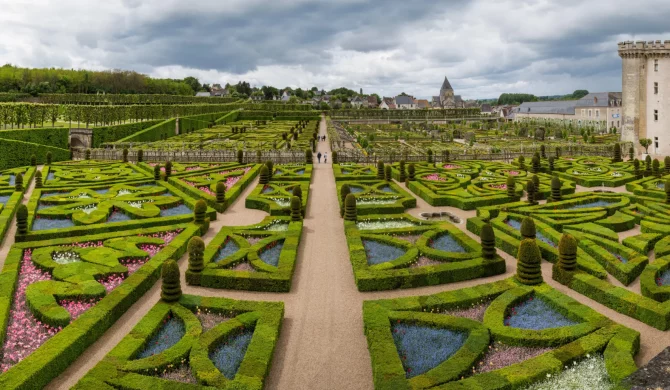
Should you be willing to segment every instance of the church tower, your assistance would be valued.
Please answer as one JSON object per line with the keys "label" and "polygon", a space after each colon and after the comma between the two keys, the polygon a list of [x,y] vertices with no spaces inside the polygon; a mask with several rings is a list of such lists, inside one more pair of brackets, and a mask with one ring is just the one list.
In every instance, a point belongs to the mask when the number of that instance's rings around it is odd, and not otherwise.
{"label": "church tower", "polygon": [[440,103],[443,108],[455,108],[455,104],[454,91],[448,80],[445,75],[444,81],[440,90]]}

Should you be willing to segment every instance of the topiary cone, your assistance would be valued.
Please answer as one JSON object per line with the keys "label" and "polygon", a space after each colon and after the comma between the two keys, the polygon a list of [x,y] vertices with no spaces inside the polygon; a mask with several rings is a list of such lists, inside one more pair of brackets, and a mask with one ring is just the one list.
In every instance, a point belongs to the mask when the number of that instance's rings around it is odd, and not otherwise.
{"label": "topiary cone", "polygon": [[413,163],[410,163],[408,167],[408,177],[409,181],[414,181],[415,179],[415,167]]}
{"label": "topiary cone", "polygon": [[143,162],[143,149],[139,149],[137,153],[137,162]]}
{"label": "topiary cone", "polygon": [[204,256],[205,244],[203,240],[197,236],[193,236],[190,240],[188,244],[188,271],[192,272],[197,273],[201,272],[204,268]]}
{"label": "topiary cone", "polygon": [[242,150],[238,150],[237,153],[237,160],[238,164],[242,164],[244,159],[244,152]]}
{"label": "topiary cone", "polygon": [[295,222],[302,220],[302,213],[301,200],[297,196],[293,196],[291,199],[291,220]]}
{"label": "topiary cone", "polygon": [[404,182],[406,178],[405,165],[405,161],[403,160],[402,159],[399,163],[399,172],[400,170],[399,176],[399,180],[400,182]]}
{"label": "topiary cone", "polygon": [[520,229],[521,236],[525,239],[535,239],[536,237],[536,227],[534,223],[534,220],[530,217],[525,217],[522,221]]}
{"label": "topiary cone", "polygon": [[516,199],[517,198],[516,191],[516,182],[514,177],[510,175],[509,174],[506,180],[507,192],[507,196],[512,199]]}
{"label": "topiary cone", "polygon": [[533,181],[529,180],[526,185],[527,199],[528,203],[532,203],[531,204],[535,202],[535,185]]}
{"label": "topiary cone", "polygon": [[295,196],[298,197],[302,202],[303,196],[302,190],[300,185],[295,185],[292,190],[292,196]]}
{"label": "topiary cone", "polygon": [[343,184],[341,188],[340,189],[340,198],[342,201],[342,205],[340,208],[340,215],[344,217],[344,211],[345,207],[344,206],[346,198],[351,192],[350,188],[348,184]]}
{"label": "topiary cone", "polygon": [[562,196],[561,191],[562,184],[560,180],[557,176],[553,176],[551,182],[551,186],[552,196],[551,194],[552,201],[558,201],[562,200]]}
{"label": "topiary cone", "polygon": [[267,166],[265,165],[261,166],[259,183],[263,185],[268,184],[269,180],[269,171]]}
{"label": "topiary cone", "polygon": [[553,156],[550,156],[548,160],[549,166],[549,171],[552,172],[554,171],[554,168],[555,160]]}
{"label": "topiary cone", "polygon": [[35,188],[41,188],[43,187],[42,178],[42,173],[41,171],[37,171],[35,175]]}
{"label": "topiary cone", "polygon": [[167,302],[175,302],[179,300],[182,294],[180,283],[180,275],[179,268],[175,260],[166,260],[162,267],[162,272],[161,299]]}
{"label": "topiary cone", "polygon": [[313,155],[311,150],[307,149],[305,151],[305,163],[308,164],[312,164],[313,162]]}
{"label": "topiary cone", "polygon": [[516,278],[519,282],[526,285],[534,285],[541,284],[543,281],[541,270],[541,253],[535,239],[523,239],[520,244],[518,249],[517,270]]}
{"label": "topiary cone", "polygon": [[123,158],[123,162],[126,163],[128,162],[128,152],[129,154],[128,148],[124,148],[122,154]]}
{"label": "topiary cone", "polygon": [[670,179],[669,179],[667,180],[666,180],[664,188],[666,196],[666,204],[670,204]]}
{"label": "topiary cone", "polygon": [[167,181],[169,177],[170,176],[171,176],[172,169],[172,165],[171,161],[167,161],[165,165],[165,181]]}
{"label": "topiary cone", "polygon": [[352,194],[348,194],[346,197],[344,202],[345,204],[344,219],[347,221],[355,221],[357,220],[356,197]]}
{"label": "topiary cone", "polygon": [[19,235],[23,235],[27,234],[28,228],[27,220],[28,218],[28,211],[27,206],[23,204],[19,204],[16,214],[17,232]]}
{"label": "topiary cone", "polygon": [[216,185],[216,197],[217,203],[224,203],[226,199],[225,197],[226,193],[226,186],[224,182],[223,181],[219,181]]}
{"label": "topiary cone", "polygon": [[16,174],[15,181],[15,190],[18,191],[23,191],[23,176],[20,172],[19,174]]}
{"label": "topiary cone", "polygon": [[274,165],[272,161],[268,161],[264,164],[266,165],[268,169],[269,179],[271,180],[273,176],[274,172]]}
{"label": "topiary cone", "polygon": [[206,202],[204,200],[200,199],[195,203],[194,212],[194,222],[198,224],[203,224],[205,221],[206,216],[207,208]]}
{"label": "topiary cone", "polygon": [[377,179],[382,180],[385,178],[385,169],[383,161],[379,161],[377,164]]}
{"label": "topiary cone", "polygon": [[485,259],[493,259],[496,257],[495,240],[495,235],[494,231],[492,227],[488,222],[482,228],[480,235],[481,244],[482,248],[482,254]]}
{"label": "topiary cone", "polygon": [[338,155],[337,151],[333,151],[332,154],[332,163],[334,164],[338,164]]}
{"label": "topiary cone", "polygon": [[558,263],[559,267],[566,271],[572,271],[576,270],[577,264],[577,242],[573,236],[566,233],[562,235],[562,236],[559,242],[558,250],[559,252],[559,259]]}
{"label": "topiary cone", "polygon": [[158,181],[159,179],[160,181],[160,173],[161,175],[160,165],[156,165],[155,167],[154,165],[154,180]]}
{"label": "topiary cone", "polygon": [[36,155],[34,154],[32,154],[30,158],[30,162],[31,166],[36,166],[37,164],[36,159]]}
{"label": "topiary cone", "polygon": [[52,154],[51,152],[47,152],[46,155],[46,164],[49,165],[51,164],[52,160]]}
{"label": "topiary cone", "polygon": [[387,165],[385,168],[385,180],[387,181],[391,181],[392,179],[392,169],[390,165]]}

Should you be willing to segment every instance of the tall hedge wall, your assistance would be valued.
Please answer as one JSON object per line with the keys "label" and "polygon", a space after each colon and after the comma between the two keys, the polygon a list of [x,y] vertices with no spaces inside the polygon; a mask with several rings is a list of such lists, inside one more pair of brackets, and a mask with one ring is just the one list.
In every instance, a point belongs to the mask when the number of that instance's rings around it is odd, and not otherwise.
{"label": "tall hedge wall", "polygon": [[171,137],[176,135],[176,119],[169,119],[151,127],[119,140],[117,142],[152,142]]}
{"label": "tall hedge wall", "polygon": [[96,127],[92,129],[92,147],[97,148],[102,144],[108,142],[114,142],[134,134],[138,132],[161,123],[164,121],[162,120],[153,120],[151,121],[137,122],[111,126]]}
{"label": "tall hedge wall", "polygon": [[270,120],[274,119],[289,120],[315,120],[319,119],[319,111],[278,111],[276,112],[259,110],[249,111],[245,111],[240,112],[238,120]]}
{"label": "tall hedge wall", "polygon": [[34,129],[26,129],[0,130],[0,139],[14,140],[51,146],[56,148],[69,149],[69,128],[36,128]]}
{"label": "tall hedge wall", "polygon": [[35,154],[37,164],[44,164],[46,161],[46,156],[47,152],[52,152],[52,162],[70,160],[71,156],[69,149],[60,148],[33,143],[6,139],[0,140],[0,170],[24,166],[29,166],[31,162],[31,155]]}

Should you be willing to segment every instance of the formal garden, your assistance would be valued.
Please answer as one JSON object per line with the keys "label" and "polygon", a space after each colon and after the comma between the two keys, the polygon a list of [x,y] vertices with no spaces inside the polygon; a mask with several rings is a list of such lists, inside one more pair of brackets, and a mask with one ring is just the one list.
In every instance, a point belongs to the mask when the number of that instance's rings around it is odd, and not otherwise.
{"label": "formal garden", "polygon": [[[544,127],[495,125],[483,119],[459,124],[335,124],[302,107],[274,111],[270,104],[256,110],[231,101],[225,111],[192,104],[177,118],[157,108],[146,109],[148,117],[123,124],[134,115],[130,107],[117,119],[97,119],[107,129],[93,138],[94,147],[69,151],[56,131],[43,126],[9,131],[45,131],[54,136],[54,147],[18,139],[6,142],[24,145],[28,159],[4,159],[0,167],[0,237],[4,237],[0,293],[0,387],[11,389],[58,387],[114,389],[178,388],[241,389],[282,388],[278,383],[319,388],[333,384],[327,375],[304,367],[309,383],[293,382],[286,378],[302,377],[302,365],[326,367],[348,384],[340,367],[353,367],[350,378],[361,378],[360,388],[393,389],[610,389],[665,385],[648,376],[658,368],[651,359],[668,345],[657,337],[670,328],[670,162],[637,158],[611,134],[584,131],[587,142],[579,142],[580,130],[546,123]],[[375,161],[353,161],[339,146],[365,141],[373,148],[360,147]],[[514,144],[507,159],[494,159],[497,137]],[[453,158],[474,148],[491,158]],[[342,353],[341,346],[357,343],[364,355]],[[329,164],[316,161],[316,151],[331,154]],[[475,136],[468,142],[453,141],[455,133]],[[344,137],[319,143],[316,136]],[[182,158],[160,160],[161,152]],[[213,161],[211,152],[226,157]]]}

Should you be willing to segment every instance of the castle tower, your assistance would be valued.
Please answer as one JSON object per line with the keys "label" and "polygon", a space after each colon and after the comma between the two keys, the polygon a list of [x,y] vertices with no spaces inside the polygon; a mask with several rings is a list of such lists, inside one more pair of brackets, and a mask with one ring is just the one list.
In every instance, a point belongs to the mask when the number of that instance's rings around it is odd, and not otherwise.
{"label": "castle tower", "polygon": [[622,60],[622,119],[621,140],[632,142],[639,149],[639,139],[648,138],[652,140],[652,144],[649,148],[650,154],[665,155],[670,155],[670,135],[667,131],[670,125],[670,63],[670,41],[635,42],[629,41],[618,43],[618,52]]}
{"label": "castle tower", "polygon": [[448,80],[446,76],[445,77],[442,86],[440,90],[440,103],[443,108],[455,108],[455,104],[454,91]]}

